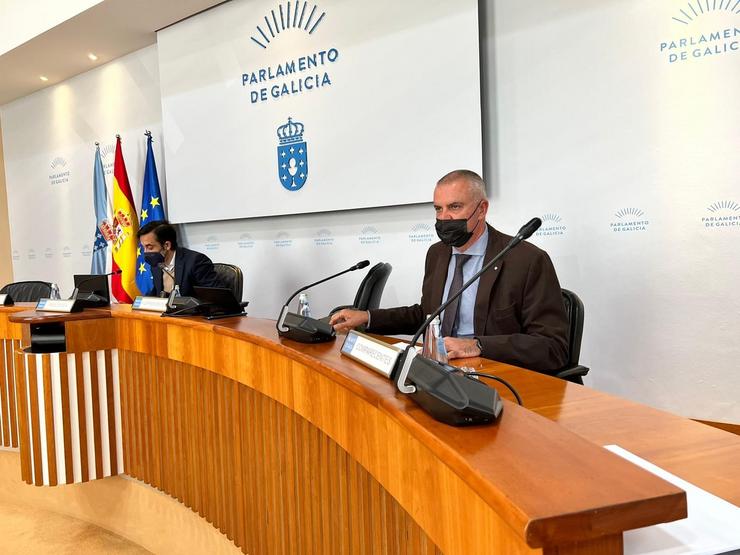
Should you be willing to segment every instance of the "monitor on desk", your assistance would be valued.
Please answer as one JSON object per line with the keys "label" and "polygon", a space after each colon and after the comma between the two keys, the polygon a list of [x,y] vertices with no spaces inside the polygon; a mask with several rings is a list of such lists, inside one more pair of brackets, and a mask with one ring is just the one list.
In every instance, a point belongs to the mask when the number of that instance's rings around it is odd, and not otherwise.
{"label": "monitor on desk", "polygon": [[74,279],[75,289],[77,293],[77,298],[81,300],[86,300],[95,301],[95,306],[110,304],[110,295],[108,281],[108,275],[74,275]]}

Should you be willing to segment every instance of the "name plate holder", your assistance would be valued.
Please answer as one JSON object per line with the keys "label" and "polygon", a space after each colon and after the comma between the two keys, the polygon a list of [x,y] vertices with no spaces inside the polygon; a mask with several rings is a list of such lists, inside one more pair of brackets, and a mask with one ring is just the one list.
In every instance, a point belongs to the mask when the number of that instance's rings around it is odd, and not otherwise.
{"label": "name plate holder", "polygon": [[0,294],[0,306],[10,306],[14,305],[14,302],[10,294]]}
{"label": "name plate holder", "polygon": [[347,334],[340,351],[344,355],[372,369],[390,379],[390,377],[403,350],[396,346],[385,343],[366,334],[351,329]]}
{"label": "name plate holder", "polygon": [[78,303],[76,299],[54,299],[42,298],[37,303],[35,309],[36,311],[55,312],[69,313],[82,311],[82,306]]}
{"label": "name plate holder", "polygon": [[169,298],[142,296],[137,296],[132,306],[132,310],[138,310],[162,313],[167,311]]}

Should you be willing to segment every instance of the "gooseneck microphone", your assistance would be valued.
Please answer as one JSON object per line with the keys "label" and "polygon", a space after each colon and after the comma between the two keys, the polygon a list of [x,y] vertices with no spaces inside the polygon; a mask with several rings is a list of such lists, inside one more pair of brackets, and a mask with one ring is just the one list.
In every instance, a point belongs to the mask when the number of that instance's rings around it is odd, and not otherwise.
{"label": "gooseneck microphone", "polygon": [[276,328],[280,336],[300,342],[312,343],[329,341],[335,339],[335,332],[333,326],[319,320],[289,312],[289,304],[298,294],[310,288],[340,276],[346,273],[367,267],[369,264],[369,260],[363,260],[347,269],[298,289],[288,298],[281,310],[280,315],[276,323]]}
{"label": "gooseneck microphone", "polygon": [[174,282],[175,278],[175,275],[166,268],[164,263],[162,262],[161,262],[157,264],[157,268],[162,270],[162,271],[170,276],[173,280]]}
{"label": "gooseneck microphone", "polygon": [[460,375],[454,367],[417,355],[415,347],[417,341],[429,324],[483,274],[519,243],[529,237],[542,225],[541,218],[534,218],[523,226],[505,247],[475,274],[453,295],[432,312],[417,331],[403,355],[396,380],[398,390],[411,396],[424,409],[436,419],[456,426],[487,423],[496,419],[504,407],[495,389],[491,388],[477,380]]}

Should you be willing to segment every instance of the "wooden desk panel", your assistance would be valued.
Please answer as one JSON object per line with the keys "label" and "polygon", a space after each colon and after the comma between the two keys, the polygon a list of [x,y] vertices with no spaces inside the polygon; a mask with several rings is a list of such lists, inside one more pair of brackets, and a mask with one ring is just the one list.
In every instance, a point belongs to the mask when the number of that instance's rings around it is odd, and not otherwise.
{"label": "wooden desk panel", "polygon": [[19,348],[22,335],[22,326],[9,320],[9,315],[27,310],[32,307],[34,303],[21,303],[17,305],[8,307],[0,306],[0,446],[7,448],[18,448],[18,421],[17,417],[14,355],[14,351]]}
{"label": "wooden desk panel", "polygon": [[[169,321],[166,336],[158,333],[156,349],[187,367],[208,369],[280,404],[307,421],[362,465],[383,488],[405,508],[415,508],[410,514],[443,551],[467,553],[488,549],[518,551],[578,540],[594,545],[602,541],[621,546],[621,530],[685,515],[683,493],[530,412],[508,404],[501,426],[472,429],[453,429],[433,421],[385,379],[339,355],[336,344],[307,346],[277,340],[273,322],[238,318],[218,325],[195,321]],[[163,320],[155,316],[133,314],[120,310],[113,314],[118,324],[119,348],[145,353],[150,347],[140,340],[143,329]],[[218,524],[223,510],[217,497],[202,505]],[[158,434],[151,431],[145,418],[140,418],[138,435],[160,441]],[[573,450],[565,467],[548,464],[562,455],[562,446],[568,444]],[[476,534],[466,534],[458,522],[461,514],[475,523]],[[156,467],[140,474],[154,480],[161,469]],[[571,483],[572,495],[563,498],[561,483]],[[146,392],[132,395],[131,401],[150,398]],[[212,408],[206,400],[199,411],[209,414]],[[551,500],[540,491],[557,491]],[[138,384],[151,383],[151,378],[139,378]],[[621,507],[619,516],[608,507]],[[227,468],[238,463],[225,461]],[[593,491],[600,492],[596,503]]]}
{"label": "wooden desk panel", "polygon": [[[167,492],[203,516],[249,553],[401,552],[414,553],[619,553],[622,530],[683,517],[686,509],[683,492],[598,447],[614,442],[698,484],[731,500],[740,499],[740,482],[715,464],[714,452],[729,469],[740,462],[740,438],[687,420],[542,375],[481,359],[463,361],[510,380],[522,393],[527,410],[507,402],[502,420],[495,426],[461,429],[448,427],[431,419],[386,379],[338,354],[338,344],[302,345],[278,339],[272,322],[240,317],[212,324],[203,320],[164,318],[118,306],[111,308],[112,326],[89,341],[91,349],[97,341],[116,347],[110,352],[120,374],[122,450],[125,472]],[[685,453],[686,441],[693,442],[691,456]],[[507,390],[499,386],[503,398],[511,399]]]}
{"label": "wooden desk panel", "polygon": [[[527,408],[553,421],[597,445],[616,444],[740,507],[740,484],[736,470],[740,465],[740,437],[698,422],[578,385],[483,359],[467,359],[465,364],[504,378],[517,388]],[[507,389],[490,381],[506,399],[514,399]]]}

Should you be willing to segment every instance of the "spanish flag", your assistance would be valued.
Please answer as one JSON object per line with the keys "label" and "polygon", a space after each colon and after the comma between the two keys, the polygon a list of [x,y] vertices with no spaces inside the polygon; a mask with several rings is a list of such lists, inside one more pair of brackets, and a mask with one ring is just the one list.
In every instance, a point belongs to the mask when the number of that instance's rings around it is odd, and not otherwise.
{"label": "spanish flag", "polygon": [[117,135],[113,177],[113,223],[114,239],[112,243],[112,268],[114,272],[120,269],[122,274],[113,275],[111,284],[113,294],[120,303],[131,303],[140,293],[136,284],[136,270],[137,250],[139,242],[137,237],[138,227],[138,220],[122,154],[121,139]]}

